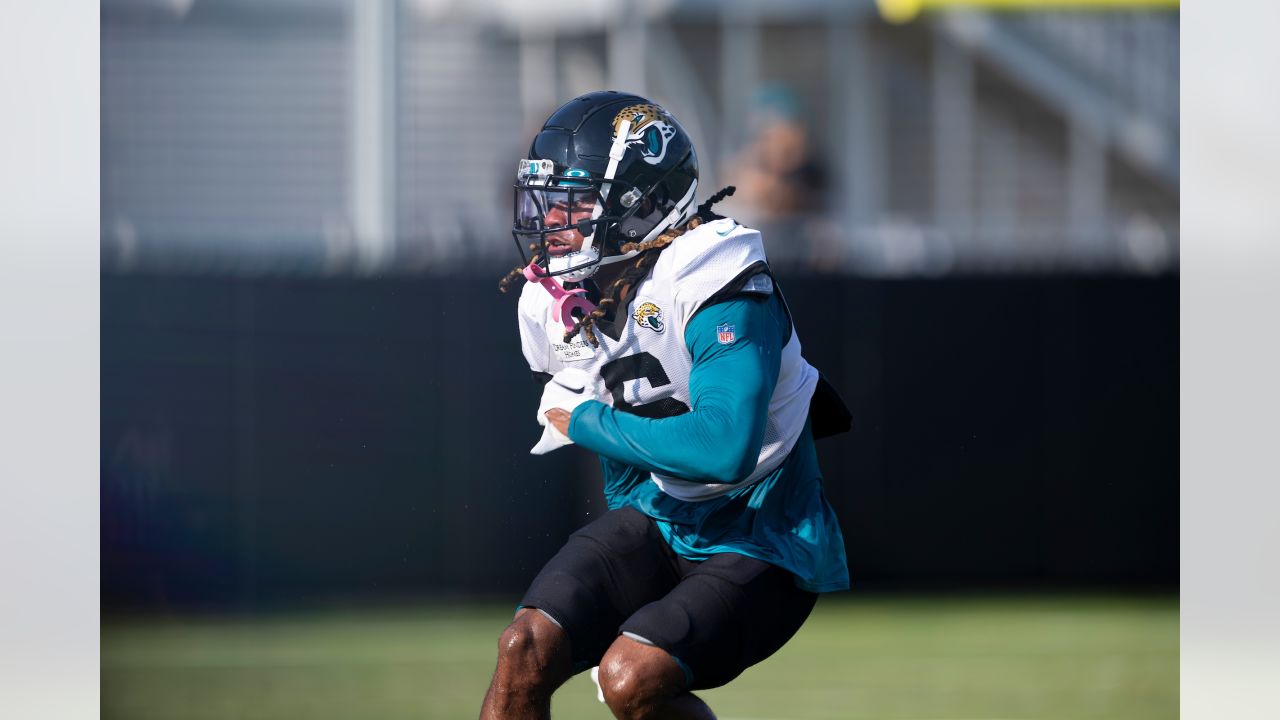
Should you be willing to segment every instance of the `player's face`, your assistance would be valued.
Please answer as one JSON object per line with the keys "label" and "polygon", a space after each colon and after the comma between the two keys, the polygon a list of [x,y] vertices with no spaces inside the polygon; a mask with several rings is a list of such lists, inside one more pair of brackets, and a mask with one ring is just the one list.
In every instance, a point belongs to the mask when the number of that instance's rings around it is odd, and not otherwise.
{"label": "player's face", "polygon": [[[547,227],[571,226],[585,219],[590,219],[595,204],[596,196],[593,192],[573,193],[572,206],[568,196],[557,194],[551,204],[543,219]],[[583,235],[576,227],[547,235],[547,251],[554,257],[581,250],[584,240]]]}

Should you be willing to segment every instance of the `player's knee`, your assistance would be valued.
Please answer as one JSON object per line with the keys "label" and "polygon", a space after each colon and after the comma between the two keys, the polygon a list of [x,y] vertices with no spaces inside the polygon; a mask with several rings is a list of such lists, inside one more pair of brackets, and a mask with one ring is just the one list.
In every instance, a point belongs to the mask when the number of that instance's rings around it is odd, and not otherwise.
{"label": "player's knee", "polygon": [[534,686],[554,682],[554,675],[567,660],[567,639],[562,630],[544,616],[534,611],[520,613],[499,637],[499,669],[508,671],[519,683]]}
{"label": "player's knee", "polygon": [[683,690],[683,675],[675,661],[661,649],[625,639],[614,643],[601,661],[598,678],[601,690],[609,707],[617,718],[634,719],[653,717],[666,701]]}

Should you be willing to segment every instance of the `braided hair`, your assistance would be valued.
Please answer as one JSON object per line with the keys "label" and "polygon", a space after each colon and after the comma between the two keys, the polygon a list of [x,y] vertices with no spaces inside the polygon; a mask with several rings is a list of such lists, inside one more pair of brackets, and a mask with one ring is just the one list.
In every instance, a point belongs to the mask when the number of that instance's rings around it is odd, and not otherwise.
{"label": "braided hair", "polygon": [[[668,229],[652,240],[638,243],[632,242],[622,245],[620,250],[623,255],[634,251],[638,252],[635,262],[605,289],[602,289],[602,299],[595,310],[566,330],[564,342],[568,342],[581,331],[593,347],[600,347],[594,331],[595,322],[606,315],[629,289],[647,277],[656,263],[662,250],[671,244],[678,237],[704,223],[723,218],[711,210],[712,206],[727,197],[733,195],[736,190],[735,186],[728,186],[714,194],[698,207],[695,215],[680,227]],[[499,290],[505,293],[517,278],[523,278],[523,267],[517,267],[499,281]],[[535,252],[538,248],[535,243],[530,249]],[[536,254],[531,261],[536,262],[540,259]]]}

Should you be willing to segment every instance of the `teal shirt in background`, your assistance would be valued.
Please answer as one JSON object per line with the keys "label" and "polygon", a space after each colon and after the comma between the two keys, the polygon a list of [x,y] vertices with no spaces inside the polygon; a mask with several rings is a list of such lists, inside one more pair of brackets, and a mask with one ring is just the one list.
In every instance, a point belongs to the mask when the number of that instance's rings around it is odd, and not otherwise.
{"label": "teal shirt in background", "polygon": [[[592,400],[582,404],[572,414],[568,432],[574,442],[601,455],[605,497],[610,510],[629,505],[656,520],[659,530],[676,553],[689,560],[701,561],[716,553],[733,552],[754,557],[793,572],[799,587],[816,593],[848,589],[849,581],[843,539],[835,514],[825,498],[812,435],[807,426],[782,464],[757,483],[699,503],[680,500],[662,492],[650,478],[651,471],[700,483],[735,483],[753,473],[763,440],[769,405],[779,373],[781,351],[789,329],[788,316],[775,295],[744,295],[701,309],[687,325],[684,338],[693,360],[689,382],[691,411],[676,417],[655,419],[640,417]],[[728,344],[719,343],[717,327],[726,324],[734,326],[735,340]]]}

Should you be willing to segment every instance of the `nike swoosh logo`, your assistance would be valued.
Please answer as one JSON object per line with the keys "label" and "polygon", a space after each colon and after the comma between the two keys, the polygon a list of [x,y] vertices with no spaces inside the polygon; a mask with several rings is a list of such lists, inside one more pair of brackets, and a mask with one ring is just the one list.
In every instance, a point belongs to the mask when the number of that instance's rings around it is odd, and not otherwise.
{"label": "nike swoosh logo", "polygon": [[718,230],[716,232],[719,236],[724,237],[733,231],[737,226],[736,222],[726,230],[722,232]]}

